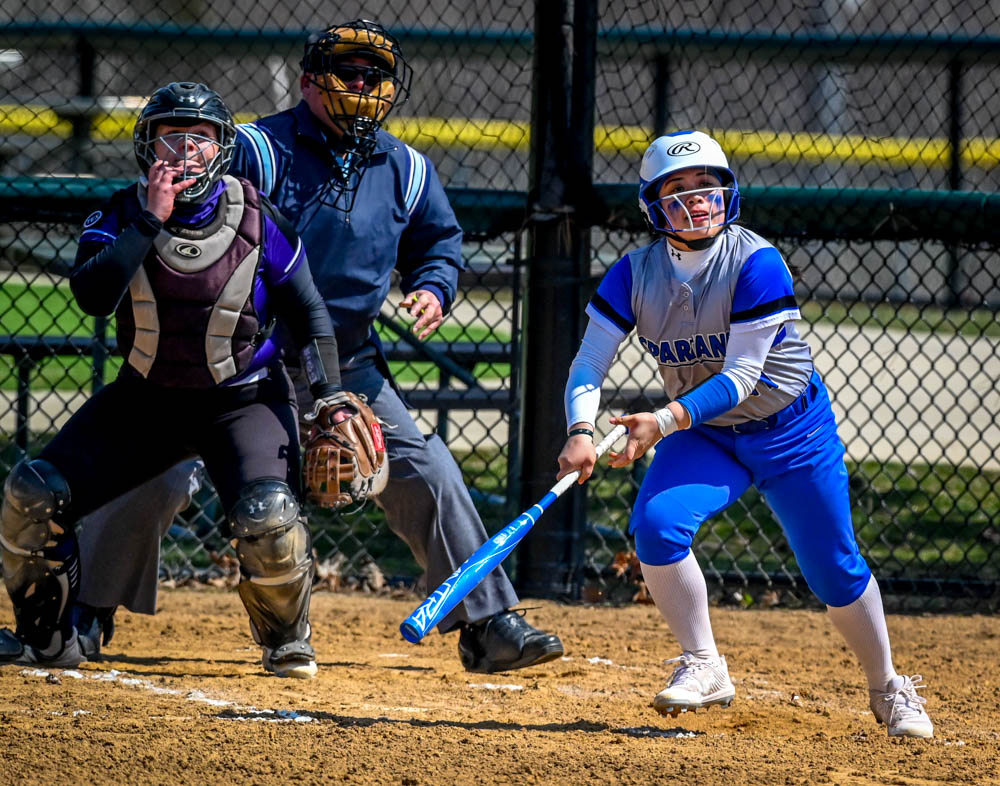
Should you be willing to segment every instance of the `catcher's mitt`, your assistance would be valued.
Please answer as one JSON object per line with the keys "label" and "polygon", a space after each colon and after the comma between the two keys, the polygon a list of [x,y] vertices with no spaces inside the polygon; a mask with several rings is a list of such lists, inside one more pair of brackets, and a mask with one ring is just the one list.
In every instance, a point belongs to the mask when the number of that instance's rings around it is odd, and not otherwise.
{"label": "catcher's mitt", "polygon": [[[382,430],[379,421],[364,399],[346,390],[317,402],[310,419],[313,425],[305,442],[304,479],[307,499],[323,507],[337,509],[352,503],[361,503],[383,491],[388,480],[389,469]],[[352,411],[348,418],[337,423],[333,422],[334,414],[345,407]]]}

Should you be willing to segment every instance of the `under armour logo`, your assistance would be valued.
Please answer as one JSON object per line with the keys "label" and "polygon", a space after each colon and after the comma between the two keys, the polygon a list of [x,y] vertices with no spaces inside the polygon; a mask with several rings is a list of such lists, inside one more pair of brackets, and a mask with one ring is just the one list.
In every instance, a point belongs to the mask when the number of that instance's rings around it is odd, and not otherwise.
{"label": "under armour logo", "polygon": [[679,261],[681,260],[681,253],[677,250],[671,247],[670,250],[670,255],[675,259]]}

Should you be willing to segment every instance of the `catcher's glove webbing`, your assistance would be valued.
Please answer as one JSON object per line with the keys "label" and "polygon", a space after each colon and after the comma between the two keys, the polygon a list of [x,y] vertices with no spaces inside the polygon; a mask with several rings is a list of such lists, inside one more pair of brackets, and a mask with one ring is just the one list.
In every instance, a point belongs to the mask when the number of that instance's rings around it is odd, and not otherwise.
{"label": "catcher's glove webbing", "polygon": [[[361,503],[383,491],[388,480],[389,469],[382,430],[379,421],[364,398],[347,391],[342,391],[316,402],[313,413],[307,417],[313,424],[305,443],[304,478],[307,499],[323,507],[337,509],[352,503]],[[335,423],[334,414],[346,408],[350,417]]]}

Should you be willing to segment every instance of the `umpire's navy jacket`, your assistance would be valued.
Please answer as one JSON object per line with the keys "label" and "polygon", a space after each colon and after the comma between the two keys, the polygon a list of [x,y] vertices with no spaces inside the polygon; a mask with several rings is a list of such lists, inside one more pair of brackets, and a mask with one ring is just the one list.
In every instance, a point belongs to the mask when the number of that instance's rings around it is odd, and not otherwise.
{"label": "umpire's navy jacket", "polygon": [[361,181],[352,212],[346,213],[332,206],[336,193],[330,189],[336,170],[336,157],[321,126],[304,101],[292,109],[238,127],[237,148],[230,172],[248,179],[264,193],[297,230],[307,252],[315,282],[326,303],[335,327],[339,351],[343,358],[374,336],[373,323],[389,291],[393,267],[401,274],[400,287],[405,294],[419,288],[435,292],[446,314],[456,294],[459,271],[464,268],[461,252],[462,232],[431,161],[384,130],[377,133],[376,147]]}

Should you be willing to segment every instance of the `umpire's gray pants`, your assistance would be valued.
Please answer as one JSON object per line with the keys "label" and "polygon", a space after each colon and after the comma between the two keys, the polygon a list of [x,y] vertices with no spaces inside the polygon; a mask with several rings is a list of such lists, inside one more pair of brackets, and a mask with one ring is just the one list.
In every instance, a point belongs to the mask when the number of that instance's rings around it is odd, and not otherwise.
{"label": "umpire's gray pants", "polygon": [[[437,435],[424,436],[396,392],[377,369],[369,351],[364,351],[342,363],[342,385],[353,392],[366,395],[375,414],[390,426],[384,429],[390,464],[390,481],[378,500],[391,530],[406,542],[419,565],[425,570],[428,589],[433,590],[488,538],[453,456]],[[186,496],[191,472],[182,464],[88,516],[80,535],[82,566],[80,600],[95,606],[123,605],[136,612],[154,613],[160,540],[178,509],[165,507],[152,516],[147,502],[154,494],[174,500],[182,489]],[[518,598],[502,568],[497,568],[439,624],[439,631],[447,632],[463,621],[477,621],[517,604]],[[302,413],[311,411],[312,400],[296,369],[290,369]]]}
{"label": "umpire's gray pants", "polygon": [[193,495],[200,488],[202,462],[196,458],[179,463],[164,473],[112,501],[80,520],[78,534],[81,557],[81,584],[78,600],[96,607],[123,606],[136,613],[154,614],[156,609],[161,539],[167,532],[176,515],[189,506]]}

